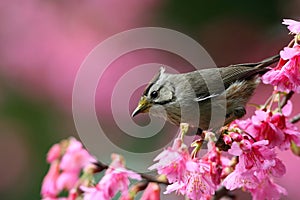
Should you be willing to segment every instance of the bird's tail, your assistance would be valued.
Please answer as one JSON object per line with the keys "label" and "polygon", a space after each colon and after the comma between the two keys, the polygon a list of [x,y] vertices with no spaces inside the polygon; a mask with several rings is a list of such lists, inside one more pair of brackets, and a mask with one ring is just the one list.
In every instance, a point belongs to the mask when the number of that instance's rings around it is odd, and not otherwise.
{"label": "bird's tail", "polygon": [[277,55],[270,57],[263,60],[259,62],[253,63],[249,63],[239,64],[241,65],[250,67],[261,68],[265,68],[279,61],[280,57],[280,55]]}
{"label": "bird's tail", "polygon": [[263,60],[263,61],[256,63],[256,66],[254,67],[259,68],[265,68],[279,61],[280,57],[280,55],[277,55],[273,56]]}

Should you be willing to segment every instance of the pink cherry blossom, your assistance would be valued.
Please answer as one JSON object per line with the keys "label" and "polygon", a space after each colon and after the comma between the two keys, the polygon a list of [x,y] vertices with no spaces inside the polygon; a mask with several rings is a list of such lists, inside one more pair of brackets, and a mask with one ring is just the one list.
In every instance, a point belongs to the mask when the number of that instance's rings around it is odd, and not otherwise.
{"label": "pink cherry blossom", "polygon": [[[250,144],[250,148],[245,151],[242,152],[244,153],[240,155],[239,160],[239,164],[243,164],[243,165],[247,171],[248,170],[254,167],[256,168],[254,169],[262,170],[264,167],[264,162],[269,159],[273,159],[275,156],[275,152],[270,149],[267,147],[266,146],[268,143],[268,141],[264,140],[260,141]],[[243,148],[243,143],[241,143],[239,147]],[[247,140],[243,141],[242,142],[246,142]]]}
{"label": "pink cherry blossom", "polygon": [[120,191],[121,191],[122,196],[127,196],[128,194],[129,178],[137,180],[141,180],[141,176],[138,174],[132,171],[125,169],[125,162],[122,156],[116,154],[112,154],[112,162],[107,170],[105,174],[96,186],[92,187],[86,187],[82,186],[80,187],[84,192],[84,200],[98,199],[105,200],[109,200],[113,198],[119,190]]}
{"label": "pink cherry blossom", "polygon": [[[264,192],[266,194],[265,198],[275,199],[279,199],[280,193],[281,193],[285,194],[284,189],[278,185],[272,182],[271,183],[270,174],[266,173],[268,172],[263,170],[261,171],[255,170],[255,168],[249,170],[245,170],[244,166],[242,164],[238,164],[233,172],[226,177],[223,182],[223,184],[226,188],[230,190],[234,190],[239,188],[243,188],[251,192],[253,196],[253,199],[258,199],[256,200],[265,199],[261,196]],[[274,170],[277,166],[273,168]]]}
{"label": "pink cherry blossom", "polygon": [[[252,143],[248,141],[247,146],[247,148],[243,148],[246,147],[242,144],[246,143],[246,139],[239,143],[235,142],[232,145],[234,148],[227,151],[233,155],[239,156],[239,161],[238,166],[243,166],[241,167],[245,169],[245,171],[248,170],[253,169],[257,171],[270,170],[268,171],[273,170],[277,175],[281,174],[282,176],[285,172],[285,168],[282,163],[276,156],[274,149],[271,149],[267,147],[268,142],[267,140],[263,140],[256,142]],[[282,172],[277,171],[275,167],[279,166],[278,170],[282,170]]]}
{"label": "pink cherry blossom", "polygon": [[64,189],[68,190],[68,191],[72,189],[75,185],[79,179],[79,174],[77,172],[73,172],[63,171],[59,176],[57,180],[57,187],[61,192]]}
{"label": "pink cherry blossom", "polygon": [[238,156],[242,155],[243,152],[241,148],[240,147],[239,143],[235,142],[233,142],[230,149],[229,148],[228,152],[233,155]]}
{"label": "pink cherry blossom", "polygon": [[298,93],[300,93],[300,65],[299,61],[300,51],[300,47],[299,45],[295,45],[295,46],[291,48],[289,47],[285,47],[280,53],[281,59],[285,61],[283,61],[279,62],[277,66],[266,73],[262,76],[262,79],[265,84],[271,84],[278,87],[276,89],[279,91],[285,92],[294,91]]}
{"label": "pink cherry blossom", "polygon": [[[227,189],[232,190],[239,188],[243,188],[249,191],[253,194],[253,199],[265,199],[261,195],[265,194],[269,192],[268,198],[273,199],[279,199],[282,192],[281,187],[275,184],[271,181],[272,176],[276,177],[280,177],[284,175],[286,171],[285,167],[281,161],[276,156],[275,150],[269,148],[268,144],[268,140],[263,140],[255,142],[251,139],[247,139],[245,136],[242,141],[238,142],[233,142],[231,148],[228,152],[233,155],[239,156],[239,163],[235,166],[235,170],[226,177],[222,183]],[[271,190],[268,189],[269,186]]]}
{"label": "pink cherry blossom", "polygon": [[129,179],[141,180],[141,176],[138,174],[132,171],[125,169],[125,164],[124,160],[122,156],[116,154],[112,154],[112,162],[108,169],[107,169],[105,174],[98,184],[97,183],[97,187],[101,189],[103,192],[105,197],[109,198],[113,198],[119,190],[120,192],[121,190],[122,195],[126,195],[128,193]]}
{"label": "pink cherry blossom", "polygon": [[234,190],[240,188],[248,188],[246,189],[256,188],[258,185],[259,180],[258,179],[256,176],[254,176],[255,171],[253,170],[245,170],[241,165],[237,165],[234,171],[227,176],[223,181],[222,184],[229,190]]}
{"label": "pink cherry blossom", "polygon": [[216,189],[217,189],[217,185],[215,185],[211,177],[210,171],[210,167],[209,165],[204,163],[199,160],[194,160],[186,163],[186,173],[185,173],[183,181],[179,181],[175,182],[167,187],[166,191],[163,193],[167,194],[170,193],[174,191],[183,195],[185,195],[189,198],[193,200],[207,200],[210,196],[214,194]]}
{"label": "pink cherry blossom", "polygon": [[70,171],[79,173],[82,168],[93,162],[96,162],[96,159],[89,154],[86,149],[83,148],[81,143],[74,138],[71,138],[69,141],[69,145],[66,151],[61,160],[60,167],[60,169],[67,171]]}
{"label": "pink cherry blossom", "polygon": [[168,194],[174,192],[174,191],[178,194],[185,195],[185,192],[186,186],[185,182],[177,181],[179,182],[175,182],[167,186],[166,191],[165,190],[164,194]]}
{"label": "pink cherry blossom", "polygon": [[89,187],[81,186],[80,189],[84,192],[83,195],[83,199],[86,200],[99,200],[97,199],[106,200],[111,200],[111,198],[106,196],[105,197],[104,191],[100,189],[100,188],[96,186],[97,187]]}
{"label": "pink cherry blossom", "polygon": [[41,193],[42,197],[46,198],[47,197],[56,197],[56,196],[59,192],[58,188],[57,187],[56,182],[59,176],[59,163],[58,161],[54,161],[50,166],[50,168],[48,172],[44,178],[43,182],[42,183]]}
{"label": "pink cherry blossom", "polygon": [[160,188],[158,184],[156,183],[149,183],[149,184],[145,190],[140,200],[160,200]]}
{"label": "pink cherry blossom", "polygon": [[[84,167],[91,165],[91,163],[96,161],[83,147],[81,143],[74,138],[71,138],[63,143],[67,144],[65,151],[63,150],[60,144],[54,145],[49,151],[47,157],[47,161],[51,163],[50,169],[44,179],[42,188],[41,192],[43,197],[48,197],[60,199],[56,196],[62,191],[65,190],[69,191],[69,197],[65,199],[70,200],[75,199],[77,194],[76,191],[74,193],[74,189],[79,180],[80,173]],[[65,154],[61,155],[62,151]]]}
{"label": "pink cherry blossom", "polygon": [[128,191],[129,181],[129,177],[130,179],[141,180],[141,176],[132,171],[128,170],[124,168],[119,168],[111,170],[109,172],[105,174],[105,176],[100,180],[99,184],[102,189],[103,187],[103,190],[105,195],[110,197],[111,198],[119,191],[121,191],[122,194],[126,194]]}
{"label": "pink cherry blossom", "polygon": [[265,168],[268,169],[270,174],[275,177],[281,177],[286,173],[286,169],[285,166],[280,159],[276,158],[273,159],[275,160],[272,160],[269,164],[271,165],[267,165],[268,160],[266,161],[265,162]]}
{"label": "pink cherry blossom", "polygon": [[160,161],[149,168],[152,169],[157,169],[159,174],[163,174],[166,175],[170,183],[173,184],[168,185],[166,191],[163,193],[167,194],[175,191],[175,192],[180,194],[185,195],[191,199],[206,199],[214,194],[214,193],[221,181],[222,167],[221,154],[213,144],[211,150],[201,159],[196,158],[194,159],[191,158],[186,146],[183,144],[182,140],[177,138],[174,142],[173,146],[163,151],[155,160]]}
{"label": "pink cherry blossom", "polygon": [[223,162],[222,161],[221,157],[222,159],[221,153],[218,149],[218,148],[213,145],[211,150],[205,155],[201,158],[201,162],[208,164],[210,167],[210,175],[212,180],[215,185],[219,185],[221,181],[221,178],[223,167],[225,167]]}
{"label": "pink cherry blossom", "polygon": [[286,105],[282,110],[282,114],[278,112],[273,114],[273,113],[269,111],[257,110],[254,115],[250,119],[242,120],[236,120],[235,122],[240,128],[244,130],[252,136],[257,140],[262,140],[264,139],[269,141],[268,147],[272,148],[277,146],[281,149],[288,149],[291,141],[295,142],[298,145],[300,145],[300,132],[296,126],[289,122],[288,116],[290,115],[292,109],[292,105],[290,101]]}
{"label": "pink cherry blossom", "polygon": [[181,139],[177,138],[174,142],[172,147],[170,147],[165,150],[157,156],[154,160],[154,161],[158,161],[157,163],[149,167],[150,170],[158,169],[157,170],[159,174],[163,174],[167,176],[169,182],[174,182],[179,180],[183,180],[183,177],[186,170],[186,162],[191,159],[190,155],[186,146]]}
{"label": "pink cherry blossom", "polygon": [[287,195],[287,191],[282,187],[275,183],[269,178],[264,175],[265,174],[259,173],[257,175],[259,178],[258,186],[252,189],[249,189],[250,193],[251,192],[253,200],[259,200],[263,199],[270,200],[280,199],[281,195],[282,194]]}
{"label": "pink cherry blossom", "polygon": [[193,172],[191,172],[186,183],[186,195],[191,199],[197,200],[200,199],[206,199],[215,193],[216,188],[217,189],[212,180],[208,172],[203,173],[195,171]]}
{"label": "pink cherry blossom", "polygon": [[61,148],[59,144],[56,144],[52,146],[48,152],[47,157],[47,162],[50,163],[59,158],[61,153]]}
{"label": "pink cherry blossom", "polygon": [[254,112],[256,113],[252,117],[249,125],[248,128],[243,129],[250,134],[256,139],[261,140],[261,139],[265,139],[269,141],[268,144],[270,147],[274,147],[278,146],[282,144],[284,140],[284,132],[272,122],[275,122],[272,119],[273,114],[271,112],[267,112],[262,110],[258,110]]}
{"label": "pink cherry blossom", "polygon": [[288,25],[288,29],[293,33],[295,34],[299,34],[300,32],[300,22],[294,20],[288,19],[283,19],[283,23],[281,24]]}
{"label": "pink cherry blossom", "polygon": [[253,199],[259,200],[262,199],[280,199],[280,194],[286,194],[286,193],[285,189],[278,185],[274,183],[273,182],[268,174],[263,171],[257,171],[252,169],[250,170],[244,170],[243,166],[241,165],[237,165],[235,170],[230,174],[227,176],[223,182],[223,184],[227,189],[232,190],[240,188],[243,188],[251,192],[252,194]]}

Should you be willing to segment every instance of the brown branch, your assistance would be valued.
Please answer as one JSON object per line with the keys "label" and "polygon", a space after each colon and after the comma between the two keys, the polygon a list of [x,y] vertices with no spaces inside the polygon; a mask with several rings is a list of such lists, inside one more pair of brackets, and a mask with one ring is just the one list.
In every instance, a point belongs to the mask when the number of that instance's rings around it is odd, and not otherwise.
{"label": "brown branch", "polygon": [[100,172],[106,169],[108,169],[109,166],[102,163],[103,162],[98,161],[95,163],[93,163],[97,168],[94,169],[93,172],[96,173]]}
{"label": "brown branch", "polygon": [[[155,177],[147,174],[141,173],[139,173],[144,180],[143,180],[138,183],[137,183],[130,189],[131,191],[136,193],[143,190],[147,187],[150,182],[154,182],[160,184],[169,185],[170,183],[166,180],[162,180],[161,178]],[[235,195],[232,194],[231,191],[228,190],[223,186],[218,189],[213,197],[213,200],[219,200],[223,197],[227,197],[233,200],[235,199]],[[104,170],[109,168],[109,166],[99,161],[96,163],[94,163],[97,168],[94,171],[95,173],[100,172]]]}
{"label": "brown branch", "polygon": [[294,46],[295,42],[295,38],[293,38],[288,45],[288,47],[292,48]]}
{"label": "brown branch", "polygon": [[294,124],[295,123],[299,122],[300,120],[300,113],[298,114],[291,119],[290,122]]}
{"label": "brown branch", "polygon": [[143,179],[144,179],[149,182],[156,182],[154,183],[169,185],[170,183],[168,181],[162,180],[158,178],[147,174],[141,173],[139,173]]}
{"label": "brown branch", "polygon": [[[169,182],[166,180],[162,180],[161,178],[149,175],[144,173],[140,173],[136,172],[136,173],[140,174],[143,179],[148,183],[151,182],[156,182],[154,183],[169,185]],[[109,166],[99,161],[96,162],[98,163],[94,163],[97,168],[92,172],[97,173],[109,168]]]}
{"label": "brown branch", "polygon": [[294,91],[291,91],[285,96],[284,97],[279,106],[281,107],[279,108],[283,108],[287,103],[289,99],[290,100],[294,94]]}
{"label": "brown branch", "polygon": [[136,194],[140,191],[142,191],[146,189],[149,184],[149,182],[147,181],[141,181],[137,183],[136,183],[131,187],[129,191],[130,191],[130,193]]}

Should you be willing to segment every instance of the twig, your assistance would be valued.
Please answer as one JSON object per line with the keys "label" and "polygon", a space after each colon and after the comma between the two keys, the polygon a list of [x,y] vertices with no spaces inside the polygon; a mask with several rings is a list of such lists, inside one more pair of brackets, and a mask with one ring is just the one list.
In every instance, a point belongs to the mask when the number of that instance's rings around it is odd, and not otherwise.
{"label": "twig", "polygon": [[98,161],[94,163],[93,163],[97,168],[92,171],[95,173],[100,172],[106,169],[108,169],[109,166],[102,163],[103,162]]}
{"label": "twig", "polygon": [[171,184],[167,181],[161,180],[156,177],[146,174],[142,173],[139,173],[143,179],[144,178],[146,181],[151,182],[155,182],[155,183],[168,185]]}
{"label": "twig", "polygon": [[281,108],[282,108],[287,104],[288,100],[290,100],[292,97],[294,93],[294,91],[290,91],[283,99],[279,106]]}
{"label": "twig", "polygon": [[140,191],[145,190],[149,184],[149,182],[147,181],[141,181],[133,185],[130,189],[130,193],[136,194],[137,193]]}
{"label": "twig", "polygon": [[298,114],[291,119],[290,122],[294,124],[295,123],[299,122],[300,120],[300,113]]}
{"label": "twig", "polygon": [[[137,173],[140,174],[143,179],[147,182],[156,182],[154,183],[169,185],[169,182],[153,176],[147,174],[141,173]],[[104,170],[109,168],[109,166],[99,161],[96,161],[98,162],[93,164],[95,164],[97,168],[94,171],[94,173],[100,172]]]}

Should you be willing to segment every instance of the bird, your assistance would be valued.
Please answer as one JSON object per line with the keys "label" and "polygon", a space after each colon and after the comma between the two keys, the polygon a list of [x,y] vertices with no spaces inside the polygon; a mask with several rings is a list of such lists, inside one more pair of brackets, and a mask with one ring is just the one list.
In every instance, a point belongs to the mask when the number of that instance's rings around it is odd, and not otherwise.
{"label": "bird", "polygon": [[161,67],[159,71],[153,78],[146,87],[141,97],[137,106],[132,113],[132,117],[142,113],[149,113],[155,116],[160,117],[178,126],[182,123],[186,123],[201,130],[216,130],[230,123],[234,120],[243,117],[246,113],[245,107],[260,82],[260,76],[270,70],[270,66],[278,61],[281,56],[277,55],[256,63],[252,63],[236,64],[225,67],[220,67],[197,70],[188,73],[172,74],[166,73],[164,67]]}

